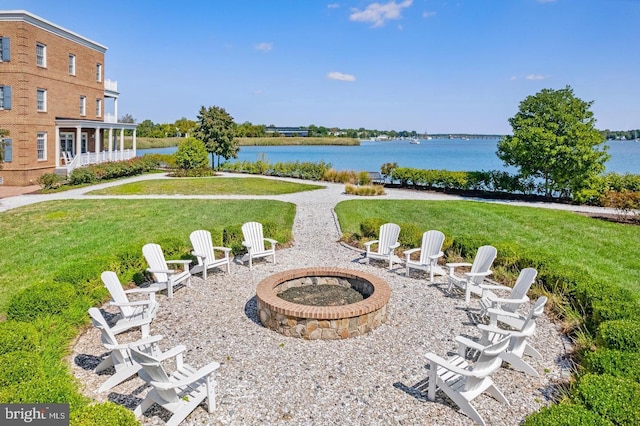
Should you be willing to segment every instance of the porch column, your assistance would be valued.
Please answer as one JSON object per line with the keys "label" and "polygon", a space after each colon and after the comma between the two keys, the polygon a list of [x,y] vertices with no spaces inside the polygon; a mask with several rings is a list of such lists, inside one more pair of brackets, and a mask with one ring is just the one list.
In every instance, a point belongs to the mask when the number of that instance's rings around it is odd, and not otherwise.
{"label": "porch column", "polygon": [[60,167],[60,158],[61,154],[60,145],[60,130],[59,126],[55,126],[55,164],[56,168]]}
{"label": "porch column", "polygon": [[115,122],[118,123],[118,99],[116,96],[114,99],[114,110]]}
{"label": "porch column", "polygon": [[113,161],[113,156],[112,158],[113,150],[113,128],[111,127],[109,127],[108,138],[108,143],[107,141],[108,147],[108,155],[109,161]]}
{"label": "porch column", "polygon": [[120,145],[119,143],[120,155],[120,160],[123,160],[124,158],[124,128],[121,128],[120,131],[119,135],[119,139]]}
{"label": "porch column", "polygon": [[137,129],[134,128],[133,130],[132,143],[133,155],[134,157],[137,156],[137,144],[136,135]]}
{"label": "porch column", "polygon": [[94,139],[95,137],[95,146],[94,146],[96,162],[101,163],[99,162],[103,162],[103,158],[102,160],[100,153],[101,150],[100,133],[101,128],[99,126],[95,128]]}
{"label": "porch column", "polygon": [[[76,153],[75,151],[76,156],[81,156],[82,151],[81,146],[81,126],[76,126]],[[80,162],[80,165],[82,165],[82,162]]]}

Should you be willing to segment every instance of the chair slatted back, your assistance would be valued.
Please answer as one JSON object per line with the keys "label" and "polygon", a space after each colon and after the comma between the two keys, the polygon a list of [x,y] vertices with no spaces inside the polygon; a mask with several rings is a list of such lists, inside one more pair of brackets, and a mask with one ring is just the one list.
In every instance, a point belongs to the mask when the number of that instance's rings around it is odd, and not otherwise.
{"label": "chair slatted back", "polygon": [[509,344],[509,336],[504,336],[504,337],[482,350],[472,368],[472,371],[478,375],[476,377],[468,376],[464,387],[465,391],[471,391],[483,385],[485,380],[490,380],[490,375],[501,367],[502,360],[499,356],[502,352],[506,351]]}
{"label": "chair slatted back", "polygon": [[[146,382],[145,374],[152,381],[163,383],[170,383],[170,378],[159,360],[153,356],[143,352],[132,346],[130,350],[133,360],[142,366],[144,371],[143,378]],[[167,402],[176,402],[180,401],[179,396],[175,389],[170,389],[166,390],[155,388],[158,395]]]}
{"label": "chair slatted back", "polygon": [[[167,270],[169,269],[166,262],[162,249],[159,244],[150,243],[143,246],[143,255],[145,259],[149,265],[150,269],[155,270]],[[168,282],[168,275],[165,273],[154,273],[155,281],[159,283],[164,283]]]}
{"label": "chair slatted back", "polygon": [[[211,234],[208,230],[195,230],[190,235],[190,239],[194,252],[196,253],[205,255],[208,262],[212,262],[215,258]],[[199,265],[203,265],[203,260],[199,257],[197,257],[197,261]]]}
{"label": "chair slatted back", "polygon": [[260,253],[265,251],[263,231],[263,225],[258,222],[247,222],[242,225],[242,229],[244,240],[251,245],[251,248],[249,249],[250,253]]}
{"label": "chair slatted back", "polygon": [[[497,253],[497,249],[491,245],[480,246],[477,252],[473,263],[470,272],[475,273],[488,272],[490,269],[492,264],[496,257]],[[485,277],[479,276],[471,278],[471,282],[476,285],[481,285]]]}
{"label": "chair slatted back", "polygon": [[399,235],[400,229],[399,225],[392,223],[384,223],[380,228],[378,242],[379,240],[378,249],[378,254],[384,255],[388,255],[391,249],[390,247],[397,243]]}
{"label": "chair slatted back", "polygon": [[[524,268],[520,273],[509,296],[510,299],[522,299],[527,293],[534,281],[537,275],[537,270],[533,268]],[[514,312],[519,308],[519,303],[502,303],[501,308],[506,311]]]}
{"label": "chair slatted back", "polygon": [[526,345],[526,340],[534,334],[536,329],[536,319],[544,313],[544,307],[547,301],[547,296],[542,296],[537,299],[526,318],[521,328],[519,336],[512,336],[509,347],[509,351],[514,353],[521,357],[523,355]]}
{"label": "chair slatted back", "polygon": [[[119,345],[115,336],[101,312],[98,308],[92,307],[88,311],[94,326],[101,331],[101,340],[104,345],[115,346]],[[117,369],[121,365],[128,365],[132,364],[128,351],[121,349],[113,349],[110,356],[113,358],[114,367]]]}
{"label": "chair slatted back", "polygon": [[[108,290],[112,298],[112,301],[116,303],[127,303],[129,302],[128,298],[125,293],[120,281],[115,273],[111,271],[105,271],[101,274],[101,278],[105,286]],[[134,308],[127,306],[118,306],[124,316],[127,317],[134,315]]]}
{"label": "chair slatted back", "polygon": [[435,230],[430,230],[423,233],[422,240],[420,258],[420,263],[424,265],[430,264],[430,260],[429,256],[437,255],[441,250],[444,242],[445,236],[442,232]]}

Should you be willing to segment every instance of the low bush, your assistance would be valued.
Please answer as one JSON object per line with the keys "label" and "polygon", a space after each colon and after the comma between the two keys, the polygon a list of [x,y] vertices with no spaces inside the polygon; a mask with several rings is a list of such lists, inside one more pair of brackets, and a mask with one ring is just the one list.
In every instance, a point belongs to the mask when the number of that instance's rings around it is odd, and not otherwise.
{"label": "low bush", "polygon": [[132,426],[140,424],[133,412],[122,406],[109,402],[94,404],[80,407],[80,409],[70,412],[71,423],[77,426],[110,425],[108,426]]}
{"label": "low bush", "polygon": [[365,196],[372,196],[383,195],[385,194],[384,187],[380,185],[372,185],[358,186],[350,184],[345,185],[345,193],[352,195]]}
{"label": "low bush", "polygon": [[180,142],[174,155],[177,168],[184,170],[192,170],[203,169],[209,166],[209,162],[207,150],[204,142],[193,137],[189,137]]}
{"label": "low bush", "polygon": [[601,375],[589,374],[585,374],[580,380],[576,388],[574,398],[586,406],[587,408],[618,425],[636,425],[640,424],[640,384],[628,379],[605,374]]}
{"label": "low bush", "polygon": [[543,408],[538,412],[532,414],[525,419],[523,426],[613,426],[613,423],[594,412],[579,404],[574,404],[562,403]]}
{"label": "low bush", "polygon": [[11,352],[20,351],[34,352],[38,350],[39,344],[39,336],[37,330],[32,323],[11,321],[0,322],[0,355]]}
{"label": "low bush", "polygon": [[70,185],[79,185],[92,183],[96,181],[97,177],[95,172],[93,168],[87,167],[81,167],[73,170],[69,176],[68,181]]}
{"label": "low bush", "polygon": [[63,177],[55,173],[46,173],[37,178],[37,182],[44,190],[50,189],[54,189],[61,185],[61,184],[64,179]]}
{"label": "low bush", "polygon": [[380,227],[387,222],[383,219],[379,218],[368,218],[363,221],[360,225],[361,234],[364,238],[373,239],[378,238],[379,234]]}
{"label": "low bush", "polygon": [[59,315],[69,308],[76,297],[76,292],[73,285],[66,283],[48,282],[50,283],[39,283],[25,289],[15,294],[10,298],[7,310],[7,317],[9,320],[29,322],[41,317],[52,315]]}
{"label": "low bush", "polygon": [[598,374],[607,374],[618,377],[625,377],[636,382],[640,383],[640,357],[637,352],[616,350],[612,349],[600,348],[594,351],[590,351],[585,354],[582,359],[581,365],[586,372]]}
{"label": "low bush", "polygon": [[403,249],[407,249],[421,247],[423,230],[417,226],[413,224],[409,223],[399,223],[400,231],[398,241]]}
{"label": "low bush", "polygon": [[603,322],[598,328],[595,341],[600,345],[606,348],[619,350],[640,352],[640,321],[626,320],[614,320]]}
{"label": "low bush", "polygon": [[43,373],[39,354],[25,350],[18,350],[0,355],[0,364],[2,367],[2,374],[0,374],[0,388],[6,387],[12,385],[20,385],[27,381],[37,378],[42,377]]}
{"label": "low bush", "polygon": [[223,246],[229,247],[236,256],[246,253],[246,248],[242,244],[243,239],[243,235],[241,227],[243,225],[231,225],[224,228],[223,233]]}

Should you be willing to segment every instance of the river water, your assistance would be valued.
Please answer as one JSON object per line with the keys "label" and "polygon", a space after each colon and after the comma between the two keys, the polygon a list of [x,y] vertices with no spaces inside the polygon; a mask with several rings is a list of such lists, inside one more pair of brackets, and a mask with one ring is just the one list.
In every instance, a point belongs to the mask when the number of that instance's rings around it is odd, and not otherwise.
{"label": "river water", "polygon": [[[237,161],[253,161],[264,159],[272,163],[297,161],[306,162],[315,162],[324,161],[331,164],[335,170],[379,171],[382,164],[395,161],[400,167],[410,167],[424,169],[441,169],[457,171],[505,170],[513,172],[513,168],[507,168],[496,155],[498,139],[437,139],[427,140],[421,139],[419,144],[412,144],[405,140],[391,141],[362,141],[360,146],[241,146]],[[606,164],[606,171],[611,172],[640,174],[640,142],[630,141],[608,143],[611,158]],[[177,147],[137,150],[137,155],[148,153],[174,153]]]}

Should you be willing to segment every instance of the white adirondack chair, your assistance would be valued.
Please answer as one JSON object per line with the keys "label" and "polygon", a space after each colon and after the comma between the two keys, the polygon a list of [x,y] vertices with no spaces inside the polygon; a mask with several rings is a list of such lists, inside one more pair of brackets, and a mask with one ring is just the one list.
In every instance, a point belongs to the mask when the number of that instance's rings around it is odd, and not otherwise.
{"label": "white adirondack chair", "polygon": [[432,353],[427,353],[426,356],[430,364],[427,398],[434,402],[437,388],[441,389],[466,415],[479,424],[485,425],[484,420],[470,402],[482,393],[487,392],[497,400],[509,405],[508,400],[495,385],[490,376],[495,371],[500,368],[502,360],[498,356],[505,351],[510,341],[506,337],[492,344],[485,347],[481,350],[476,362],[471,366],[465,358],[466,348],[463,343],[458,342],[459,346],[459,354],[451,357],[447,360]]}
{"label": "white adirondack chair", "polygon": [[[155,402],[173,414],[166,425],[177,426],[206,398],[208,398],[208,412],[212,413],[215,409],[215,384],[214,375],[220,364],[216,362],[212,362],[198,370],[184,363],[182,353],[187,349],[183,346],[179,346],[159,357],[153,356],[139,350],[132,344],[130,349],[133,360],[143,367],[138,373],[141,379],[148,383],[152,388],[134,412],[137,417],[141,416]],[[175,359],[175,371],[169,375],[162,365],[162,361],[171,358]]]}
{"label": "white adirondack chair", "polygon": [[[384,260],[388,260],[390,270],[393,266],[393,261],[395,257],[394,250],[400,246],[398,240],[400,229],[399,225],[392,223],[385,223],[380,227],[379,234],[379,239],[365,242],[366,251],[365,255],[367,263],[369,263],[371,259]],[[377,251],[372,251],[372,245],[377,245]]]}
{"label": "white adirondack chair", "polygon": [[[537,270],[533,268],[524,268],[520,273],[513,288],[505,286],[495,286],[482,284],[482,287],[486,290],[483,295],[480,302],[482,316],[488,316],[488,309],[499,309],[503,311],[512,313],[516,312],[521,305],[529,301],[527,294],[537,275]],[[490,290],[503,290],[508,292],[508,297],[501,298]],[[509,317],[507,315],[507,322]]]}
{"label": "white adirondack chair", "polygon": [[[191,276],[188,267],[192,260],[172,260],[166,261],[162,249],[158,244],[151,243],[143,246],[143,254],[150,267],[146,270],[151,273],[157,286],[161,289],[166,289],[169,298],[173,298],[173,287],[185,283],[189,287]],[[183,271],[170,269],[168,264],[183,264]]]}
{"label": "white adirondack chair", "polygon": [[527,342],[534,335],[536,327],[536,318],[544,313],[544,307],[547,301],[546,297],[542,296],[535,303],[528,314],[525,318],[521,330],[505,329],[490,325],[478,324],[478,328],[482,331],[482,335],[478,343],[461,336],[455,339],[468,347],[475,350],[480,351],[497,341],[506,337],[509,338],[509,345],[506,351],[499,355],[502,360],[510,364],[514,369],[525,373],[535,377],[539,376],[538,372],[528,363],[523,358],[524,354],[537,359],[542,359],[541,354]]}
{"label": "white adirondack chair", "polygon": [[[430,275],[430,282],[433,282],[434,274],[445,275],[445,271],[437,263],[439,258],[443,256],[442,247],[444,242],[445,236],[442,232],[435,230],[430,230],[423,233],[421,247],[403,251],[406,257],[405,261],[406,267],[406,276],[409,277],[410,273],[410,269],[416,269],[429,271]],[[410,255],[420,251],[420,256],[418,260],[412,260]]]}
{"label": "white adirondack chair", "polygon": [[[115,273],[111,271],[104,271],[101,275],[101,279],[108,290],[112,298],[111,305],[118,307],[122,318],[129,320],[148,318],[154,319],[159,305],[154,294],[161,289],[155,286],[151,286],[147,288],[136,288],[124,291],[120,281]],[[129,301],[127,294],[143,294],[148,295],[148,299],[144,300]]]}
{"label": "white adirondack chair", "polygon": [[[101,386],[98,391],[103,392],[108,390],[137,374],[141,366],[132,360],[129,350],[129,344],[119,344],[115,336],[113,329],[109,327],[104,317],[98,308],[92,307],[88,312],[92,319],[93,325],[101,331],[101,340],[104,345],[110,352],[94,370],[96,374],[110,367],[114,367],[115,373],[106,381]],[[157,343],[163,336],[152,336],[146,337],[133,343],[143,351],[151,353],[160,353]]]}
{"label": "white adirondack chair", "polygon": [[[490,245],[486,245],[479,248],[472,264],[464,262],[458,263],[447,263],[446,265],[449,269],[449,275],[447,276],[449,284],[448,291],[450,292],[453,286],[461,287],[465,292],[465,304],[468,309],[469,306],[471,293],[482,295],[484,290],[481,286],[486,277],[492,273],[490,268],[497,254],[496,248]],[[471,266],[470,272],[466,272],[462,277],[455,276],[455,267]]]}
{"label": "white adirondack chair", "polygon": [[[207,280],[207,272],[209,269],[226,266],[227,273],[230,273],[230,262],[229,255],[232,249],[219,246],[213,246],[211,234],[208,230],[195,230],[190,235],[190,240],[193,248],[192,255],[196,257],[198,264],[191,268],[190,273],[195,274],[201,272],[204,280]],[[216,259],[215,255],[215,251],[221,251],[223,257]]]}
{"label": "white adirondack chair", "polygon": [[[252,268],[253,259],[258,258],[272,256],[273,263],[275,263],[275,247],[277,240],[263,237],[263,227],[261,223],[257,222],[247,222],[242,225],[242,229],[244,241],[241,244],[247,248],[248,252],[242,259],[243,262],[248,260],[250,269]],[[265,248],[265,241],[271,244],[269,249]]]}

